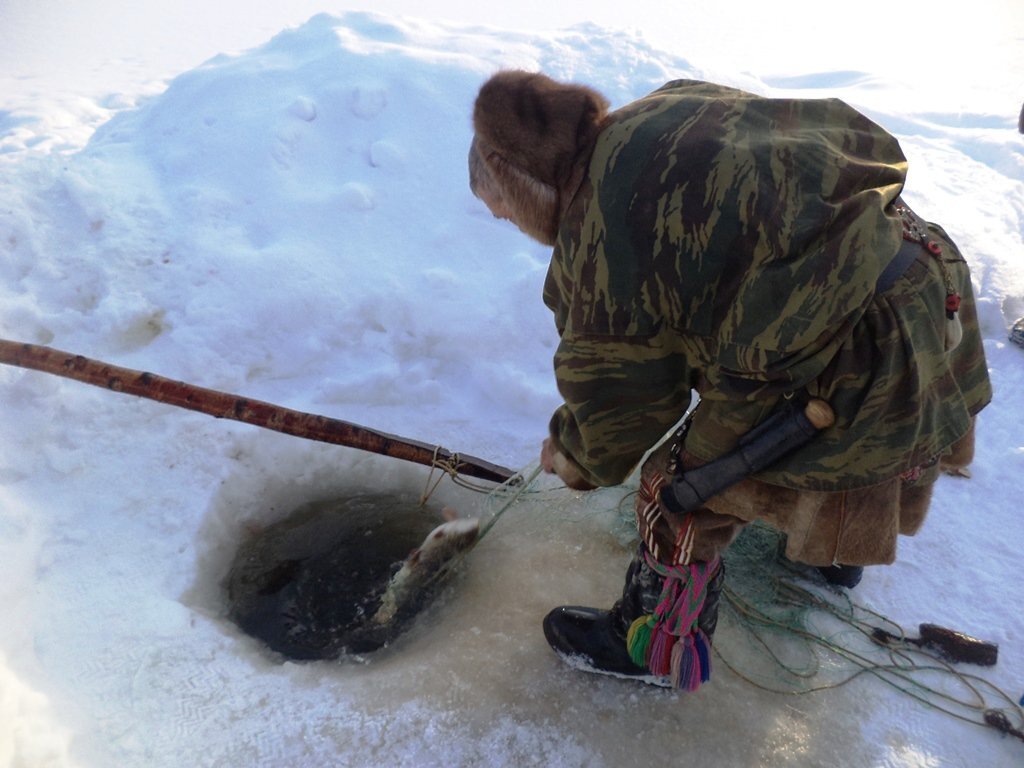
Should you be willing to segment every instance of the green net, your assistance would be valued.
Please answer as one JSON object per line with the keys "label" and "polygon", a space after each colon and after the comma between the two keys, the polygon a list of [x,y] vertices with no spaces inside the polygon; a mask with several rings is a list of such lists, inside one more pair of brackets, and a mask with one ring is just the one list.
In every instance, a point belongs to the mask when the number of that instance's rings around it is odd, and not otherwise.
{"label": "green net", "polygon": [[912,698],[964,721],[991,727],[1024,740],[1024,713],[1012,698],[989,680],[969,670],[979,668],[957,662],[984,655],[995,647],[947,629],[922,624],[921,638],[911,637],[898,623],[852,600],[848,591],[829,586],[816,570],[784,559],[785,536],[764,524],[749,524],[724,555],[727,576],[715,645],[716,657],[736,675],[759,688],[781,694],[796,695],[838,687],[866,674]]}
{"label": "green net", "polygon": [[[750,685],[782,695],[803,695],[844,685],[866,675],[927,705],[965,721],[998,729],[1003,733],[1024,740],[1024,712],[1010,696],[980,674],[981,667],[957,663],[957,653],[971,646],[944,642],[956,633],[943,629],[937,646],[909,636],[898,623],[852,600],[848,591],[828,585],[816,569],[786,560],[784,535],[764,524],[749,524],[725,553],[726,580],[714,645],[717,668],[725,667]],[[579,512],[613,534],[626,552],[637,545],[633,506],[636,487],[632,484],[578,494],[552,483],[535,469],[490,492],[482,506],[485,534],[511,506],[540,505],[544,514],[565,518]]]}

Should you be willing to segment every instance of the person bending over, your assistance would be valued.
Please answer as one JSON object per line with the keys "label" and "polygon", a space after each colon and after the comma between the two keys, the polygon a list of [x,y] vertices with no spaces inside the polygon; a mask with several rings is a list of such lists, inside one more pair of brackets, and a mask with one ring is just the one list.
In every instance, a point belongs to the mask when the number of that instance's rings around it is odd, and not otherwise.
{"label": "person bending over", "polygon": [[[917,217],[900,197],[908,166],[895,137],[838,99],[767,98],[707,82],[677,80],[613,112],[602,94],[583,85],[559,83],[540,73],[501,70],[482,85],[475,101],[469,164],[471,189],[492,211],[553,250],[543,294],[561,338],[553,361],[562,404],[551,418],[540,464],[576,490],[620,484],[655,445],[642,467],[635,511],[641,542],[626,575],[623,593],[610,610],[562,605],[544,617],[544,634],[555,651],[593,671],[694,690],[709,674],[708,658],[724,576],[720,555],[746,523],[762,520],[786,534],[786,557],[820,568],[831,582],[853,587],[865,565],[893,562],[899,534],[913,535],[923,524],[939,469],[965,467],[973,457],[975,416],[992,397],[967,263],[942,228]],[[828,415],[794,443],[782,439],[810,403]],[[699,467],[722,483],[687,500],[678,495]],[[770,458],[737,473],[737,453],[764,442]],[[700,403],[674,435],[668,436],[687,412],[694,392]]]}

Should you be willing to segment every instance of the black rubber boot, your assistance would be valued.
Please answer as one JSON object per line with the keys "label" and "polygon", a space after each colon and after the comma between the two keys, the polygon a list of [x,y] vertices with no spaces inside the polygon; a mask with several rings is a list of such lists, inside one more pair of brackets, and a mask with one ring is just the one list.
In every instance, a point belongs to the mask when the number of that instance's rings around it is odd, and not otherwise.
{"label": "black rubber boot", "polygon": [[[646,683],[667,687],[672,686],[669,678],[652,675],[647,669],[634,663],[627,652],[626,634],[635,618],[653,613],[661,593],[663,581],[639,556],[634,558],[627,573],[622,597],[609,611],[579,606],[561,606],[551,611],[543,621],[544,634],[551,647],[570,665],[589,672],[636,679]],[[698,625],[710,641],[716,626],[721,591],[724,580],[724,567],[720,566],[708,586],[705,604],[698,619]]]}
{"label": "black rubber boot", "polygon": [[543,626],[545,637],[551,646],[569,665],[585,671],[622,677],[636,678],[649,683],[669,687],[670,681],[666,678],[654,678],[646,668],[634,664],[627,651],[626,634],[622,629],[620,617],[616,610],[603,610],[578,606],[561,606],[551,611],[544,619]]}
{"label": "black rubber boot", "polygon": [[846,588],[851,589],[857,586],[862,578],[864,570],[863,566],[841,565],[837,565],[817,567],[818,572],[822,575],[829,584]]}

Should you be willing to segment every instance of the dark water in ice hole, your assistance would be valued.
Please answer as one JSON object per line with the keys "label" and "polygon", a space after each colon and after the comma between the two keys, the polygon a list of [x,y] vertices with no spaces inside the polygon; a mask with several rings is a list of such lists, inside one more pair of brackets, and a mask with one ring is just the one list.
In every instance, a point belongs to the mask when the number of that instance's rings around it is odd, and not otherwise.
{"label": "dark water in ice hole", "polygon": [[422,506],[414,495],[366,494],[347,498],[313,502],[300,507],[286,518],[270,525],[240,544],[225,583],[230,617],[243,631],[292,660],[332,659],[344,653],[362,654],[378,649],[399,635],[432,595],[427,594],[385,626],[369,626],[366,620],[376,612],[387,584],[404,560],[442,520],[440,511]]}

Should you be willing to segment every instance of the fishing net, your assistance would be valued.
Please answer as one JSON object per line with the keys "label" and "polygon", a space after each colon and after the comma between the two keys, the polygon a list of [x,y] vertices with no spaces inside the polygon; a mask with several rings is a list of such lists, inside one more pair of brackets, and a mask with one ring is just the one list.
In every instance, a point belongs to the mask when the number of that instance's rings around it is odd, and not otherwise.
{"label": "fishing net", "polygon": [[921,624],[921,638],[913,638],[896,622],[855,602],[847,591],[829,586],[815,570],[784,559],[785,536],[765,525],[755,523],[747,527],[725,554],[727,581],[715,650],[720,662],[752,685],[781,694],[803,694],[840,686],[867,674],[906,695],[958,719],[987,726],[1024,740],[1024,712],[1013,699],[989,680],[956,664],[968,660],[994,664],[994,647],[953,631]]}
{"label": "fishing net", "polygon": [[[943,628],[933,628],[927,644],[906,632],[898,623],[854,601],[848,591],[828,585],[816,569],[788,561],[784,556],[785,536],[764,524],[749,524],[723,556],[727,575],[714,647],[717,662],[751,685],[782,695],[802,695],[841,686],[867,675],[927,705],[966,722],[987,726],[1024,741],[1024,711],[1011,697],[979,673],[981,668],[963,661],[993,664],[995,647]],[[515,502],[543,502],[547,514],[559,514],[560,507],[584,504],[589,514],[598,515],[627,550],[635,545],[637,535],[633,519],[634,486],[589,491],[584,499],[561,488],[538,488],[532,477],[519,479],[492,492],[484,505],[487,531]]]}

